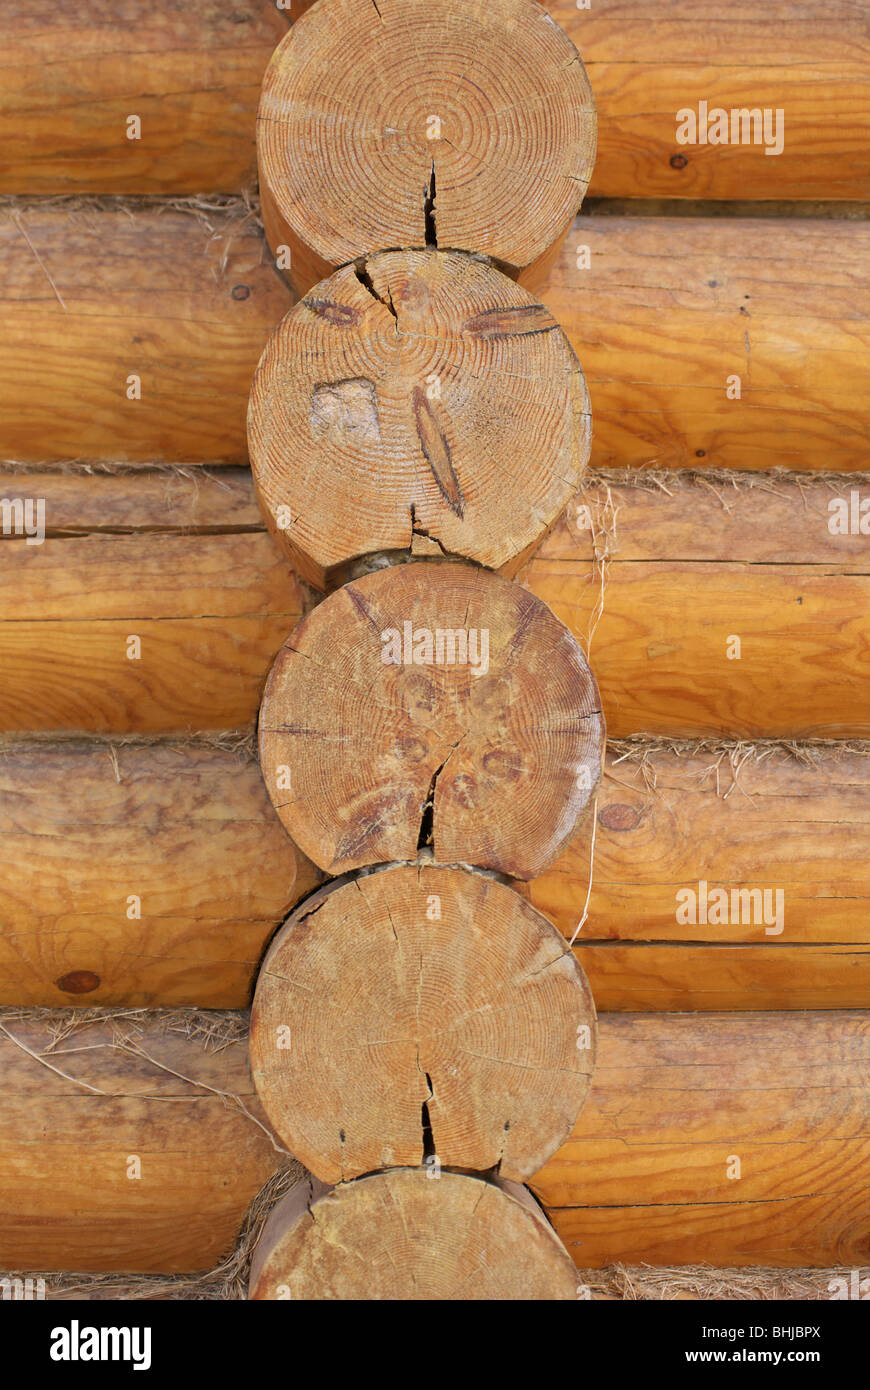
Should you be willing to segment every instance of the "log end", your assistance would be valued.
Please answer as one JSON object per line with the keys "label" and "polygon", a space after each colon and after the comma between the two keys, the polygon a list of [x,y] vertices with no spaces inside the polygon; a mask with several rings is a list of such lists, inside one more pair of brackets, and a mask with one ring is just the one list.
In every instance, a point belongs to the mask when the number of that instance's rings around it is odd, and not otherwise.
{"label": "log end", "polygon": [[280,1201],[267,1222],[255,1253],[249,1288],[251,1300],[409,1301],[484,1300],[574,1300],[577,1296],[578,1276],[572,1261],[536,1203],[522,1188],[446,1171],[433,1176],[419,1169],[392,1169],[326,1190],[304,1185]]}
{"label": "log end", "polygon": [[585,977],[559,932],[510,888],[482,872],[431,866],[397,866],[325,887],[293,914],[274,940],[258,979],[251,1022],[251,1063],[256,1088],[273,1129],[287,1148],[319,1178],[332,1183],[386,1167],[434,1163],[522,1180],[537,1172],[570,1135],[589,1088],[596,1047],[595,1010]]}

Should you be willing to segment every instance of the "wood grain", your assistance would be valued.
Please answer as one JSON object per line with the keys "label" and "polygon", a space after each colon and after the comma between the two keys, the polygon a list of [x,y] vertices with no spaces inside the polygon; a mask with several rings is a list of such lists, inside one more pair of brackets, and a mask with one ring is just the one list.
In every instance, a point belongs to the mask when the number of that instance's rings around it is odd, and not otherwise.
{"label": "wood grain", "polygon": [[144,746],[86,742],[3,747],[0,757],[0,831],[5,849],[0,866],[0,1004],[22,1006],[106,1005],[145,1006],[196,1005],[211,1008],[243,1008],[249,1003],[258,964],[267,940],[296,902],[315,885],[319,876],[287,837],[271,810],[257,765],[247,756],[215,747],[167,743]]}
{"label": "wood grain", "polygon": [[[170,1031],[154,1015],[122,1020],[119,1026],[99,1021],[64,1036],[64,1014],[41,1024],[0,1014],[0,1060],[4,1082],[0,1092],[0,1267],[11,1270],[174,1272],[210,1269],[232,1247],[249,1201],[277,1168],[278,1156],[266,1132],[225,1096],[238,1096],[251,1115],[259,1114],[243,1040],[209,1052],[198,1038]],[[131,1157],[140,1159],[141,1178],[128,1177]],[[131,1039],[122,1049],[113,1041]]]}
{"label": "wood grain", "polygon": [[[576,350],[589,386],[594,424],[592,464],[598,467],[635,466],[846,471],[867,468],[869,431],[863,384],[870,369],[870,295],[866,274],[870,245],[867,222],[786,218],[588,217],[578,218],[557,260],[544,299]],[[728,378],[740,378],[740,399],[726,395]]]}
{"label": "wood grain", "polygon": [[[3,55],[0,106],[0,192],[18,194],[98,193],[232,193],[255,184],[254,123],[261,79],[272,51],[287,30],[287,15],[266,0],[197,0],[195,7],[166,0],[144,6],[133,0],[71,0],[48,8],[38,0],[6,0],[0,20],[0,51]],[[129,115],[140,117],[141,139],[127,138]]]}
{"label": "wood grain", "polygon": [[[609,749],[598,801],[593,880],[588,915],[575,947],[601,1010],[870,1008],[870,935],[867,911],[870,886],[870,744],[856,750],[810,745],[796,752],[778,747],[669,748],[653,745]],[[582,915],[589,881],[591,827],[585,825],[556,863],[526,888],[530,900],[571,939]],[[724,924],[700,920],[713,914],[695,911],[695,924],[677,920],[678,894],[689,888],[698,896],[700,883],[727,890],[729,910]],[[769,891],[767,920],[764,899],[737,900],[731,913],[731,892],[756,888]],[[782,893],[777,917],[775,893]]]}
{"label": "wood grain", "polygon": [[[830,0],[824,6],[808,7],[795,0],[736,0],[724,7],[711,0],[682,0],[678,7],[649,0],[593,0],[589,10],[578,10],[573,0],[547,0],[547,8],[574,40],[586,64],[599,112],[599,149],[590,191],[599,195],[705,198],[818,198],[865,199],[870,195],[869,118],[864,96],[870,64],[866,3]],[[766,156],[761,145],[681,145],[676,142],[676,112],[704,101],[712,107],[784,110],[784,149],[779,156]],[[687,162],[675,168],[670,159],[677,153]]]}
{"label": "wood grain", "polygon": [[0,731],[179,732],[240,727],[254,720],[269,665],[302,612],[302,594],[295,578],[264,533],[211,534],[157,533],[146,529],[132,534],[49,535],[42,545],[31,545],[21,536],[0,545],[0,661],[5,676],[0,701]]}
{"label": "wood grain", "polygon": [[[835,496],[850,502],[852,487],[839,481],[808,490],[795,480],[768,480],[766,487],[729,487],[709,492],[704,479],[669,478],[664,495],[639,487],[591,488],[585,496],[593,529],[577,530],[577,510],[568,513],[522,573],[523,581],[584,641],[592,628],[591,657],[599,682],[610,737],[639,733],[750,738],[865,737],[870,733],[867,682],[870,671],[870,573],[865,536],[830,534],[828,505]],[[870,500],[870,488],[865,482],[857,494]],[[594,546],[607,563],[592,563]],[[596,627],[594,617],[603,596],[603,611]]]}
{"label": "wood grain", "polygon": [[578,1264],[593,1267],[608,1263],[707,1263],[720,1266],[863,1265],[870,1256],[870,1211],[866,1175],[870,1151],[867,1097],[870,1084],[870,1021],[866,1012],[730,1015],[604,1015],[600,1020],[600,1048],[592,1090],[571,1139],[531,1183]]}
{"label": "wood grain", "polygon": [[597,114],[582,60],[565,32],[539,7],[522,0],[408,0],[335,0],[311,9],[285,36],[266,68],[257,120],[259,182],[267,237],[276,257],[284,246],[286,276],[300,295],[350,261],[379,251],[433,246],[485,255],[530,290],[538,287],[582,200],[595,158]]}
{"label": "wood grain", "polygon": [[355,559],[380,551],[457,555],[510,574],[561,512],[581,482],[588,461],[591,432],[588,395],[576,357],[551,314],[516,284],[475,256],[429,249],[381,253],[337,272],[298,302],[269,339],[254,378],[248,414],[249,447],[257,492],[272,535],[302,575],[319,588],[332,587]]}
{"label": "wood grain", "polygon": [[381,1168],[425,1165],[437,1157],[441,1167],[481,1172],[496,1169],[501,1177],[521,1181],[539,1169],[568,1136],[588,1090],[595,1054],[595,1008],[582,972],[555,928],[507,886],[471,869],[402,865],[327,885],[305,900],[276,934],[258,975],[250,1028],[252,1069],[257,1092],[276,1134],[306,1167],[324,1182],[341,1182]]}
{"label": "wood grain", "polygon": [[[246,462],[245,417],[251,378],[268,333],[290,304],[287,292],[270,262],[257,225],[238,204],[228,213],[174,212],[168,209],[120,210],[61,205],[52,209],[0,210],[0,456],[29,463],[82,458],[118,461]],[[130,376],[139,377],[140,398],[128,398]]]}
{"label": "wood grain", "polygon": [[334,592],[310,612],[279,651],[265,688],[258,725],[261,769],[278,816],[303,852],[330,875],[393,861],[412,861],[425,849],[441,864],[465,863],[527,880],[555,859],[589,809],[600,775],[604,738],[597,688],[577,642],[528,591],[496,574],[467,564],[437,560],[375,569]]}
{"label": "wood grain", "polygon": [[436,1180],[419,1168],[392,1168],[309,1196],[301,1186],[276,1205],[259,1241],[252,1266],[248,1297],[254,1300],[403,1301],[567,1301],[576,1298],[577,1279],[573,1264],[537,1204],[519,1184],[444,1170]]}
{"label": "wood grain", "polygon": [[[811,9],[792,0],[739,0],[725,8],[709,0],[683,0],[678,10],[647,0],[595,0],[588,10],[578,10],[573,0],[547,0],[546,7],[582,53],[599,112],[599,154],[591,185],[592,193],[631,197],[866,199],[870,196],[870,145],[864,93],[868,68],[866,4],[835,0]],[[73,0],[50,12],[37,0],[7,0],[0,23],[0,47],[6,59],[0,121],[0,191],[38,193],[78,191],[181,193],[236,190],[250,182],[255,164],[254,129],[261,75],[290,18],[309,6],[299,0],[282,14],[265,0],[238,0],[230,7],[206,0],[193,11],[162,0],[144,10],[132,0]],[[760,145],[686,146],[676,144],[676,112],[703,100],[712,106],[784,109],[785,141],[782,155],[767,157]],[[142,140],[126,140],[126,116],[142,116]],[[679,168],[670,163],[675,153],[688,161]]]}

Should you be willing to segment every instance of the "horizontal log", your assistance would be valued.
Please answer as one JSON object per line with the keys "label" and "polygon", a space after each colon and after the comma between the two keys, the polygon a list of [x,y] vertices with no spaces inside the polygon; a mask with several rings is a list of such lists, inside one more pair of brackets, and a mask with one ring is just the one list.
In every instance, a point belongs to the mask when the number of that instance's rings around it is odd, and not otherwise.
{"label": "horizontal log", "polygon": [[[870,188],[867,110],[863,97],[870,55],[864,10],[844,0],[831,0],[823,7],[809,8],[795,0],[737,0],[724,9],[713,0],[681,0],[679,7],[663,6],[655,0],[594,0],[588,9],[578,9],[574,0],[547,0],[547,9],[569,31],[586,64],[599,113],[598,154],[590,192],[599,195],[774,199],[867,198]],[[783,152],[768,158],[760,144],[678,144],[676,138],[678,111],[697,108],[703,100],[713,109],[765,108],[783,113]]]}
{"label": "horizontal log", "polygon": [[30,500],[34,528],[41,500],[46,540],[31,544],[25,535],[9,536],[0,548],[0,654],[4,675],[0,704],[0,730],[184,732],[240,727],[254,720],[271,660],[301,616],[304,598],[297,581],[264,532],[252,498],[250,476],[231,472],[227,479],[142,472],[124,477],[11,473],[0,476],[4,499]]}
{"label": "horizontal log", "polygon": [[659,943],[637,942],[622,944],[600,943],[575,947],[575,954],[586,972],[598,1007],[626,1011],[793,1009],[829,1009],[870,1006],[870,942],[787,945],[770,944],[734,945],[730,943],[708,945],[691,941]]}
{"label": "horizontal log", "polygon": [[609,1262],[780,1266],[866,1263],[870,1249],[870,1203],[866,1179],[870,1148],[867,1101],[870,1082],[870,1018],[863,1012],[723,1015],[604,1015],[600,1020],[600,1048],[592,1090],[572,1137],[531,1184],[578,1264],[595,1267]]}
{"label": "horizontal log", "polygon": [[183,1016],[166,1022],[158,1015],[145,1013],[68,1030],[63,1013],[34,1022],[0,1013],[0,1060],[4,1082],[0,1094],[0,1266],[8,1270],[179,1272],[209,1269],[233,1244],[249,1201],[276,1170],[280,1159],[268,1134],[251,1117],[260,1114],[250,1077],[244,1028],[228,1027],[237,1040],[210,1050],[196,1034],[187,1035]]}
{"label": "horizontal log", "polygon": [[593,423],[592,466],[721,467],[739,469],[862,469],[867,467],[868,422],[862,384],[870,367],[870,298],[865,271],[870,244],[867,222],[771,218],[591,217],[577,219],[542,296],[578,353],[591,395]]}
{"label": "horizontal log", "polygon": [[[868,124],[863,97],[869,59],[863,11],[845,0],[831,0],[822,8],[808,8],[792,0],[742,0],[725,11],[711,0],[686,0],[676,12],[648,0],[599,0],[582,10],[571,0],[546,0],[546,7],[581,51],[599,112],[599,146],[591,192],[604,195],[727,198],[865,198],[870,196]],[[132,0],[96,6],[89,0],[70,0],[55,13],[34,0],[15,0],[3,8],[0,42],[8,66],[0,115],[0,191],[42,193],[65,191],[173,193],[238,190],[250,180],[254,165],[254,130],[261,75],[288,17],[260,0],[238,0],[229,8],[210,0],[191,10],[160,0],[145,11]],[[709,107],[782,109],[785,118],[783,152],[769,158],[760,144],[678,145],[676,113],[705,101]],[[127,140],[127,116],[141,116],[141,140]],[[284,1],[291,19],[306,6],[303,0]]]}
{"label": "horizontal log", "polygon": [[318,882],[318,875],[287,837],[272,812],[255,762],[227,748],[180,744],[116,745],[85,742],[3,748],[0,754],[0,832],[5,848],[0,865],[0,1005],[198,1005],[211,1008],[242,1007],[249,1001],[264,944],[295,903]]}
{"label": "horizontal log", "polygon": [[[870,958],[867,907],[870,889],[870,744],[855,750],[809,746],[795,751],[776,746],[703,748],[642,745],[609,749],[597,808],[593,877],[588,913],[575,947],[600,1010],[694,1010],[870,1007]],[[529,898],[571,939],[580,921],[588,889],[592,828],[585,826],[554,865],[526,888]],[[725,916],[712,909],[713,894],[724,889],[728,898]],[[754,889],[753,897],[731,899]]]}
{"label": "horizontal log", "polygon": [[[870,293],[864,281],[870,236],[865,222],[798,219],[583,216],[574,223],[544,298],[579,357],[592,396],[594,466],[724,467],[753,470],[781,467],[848,471],[865,467],[870,408],[863,385],[870,370]],[[208,223],[190,212],[33,209],[0,214],[0,457],[36,462],[77,458],[117,461],[245,462],[245,412],[254,370],[269,336],[292,303],[257,228],[240,203],[229,213],[208,213]],[[727,397],[727,377],[741,377],[740,400]],[[140,377],[141,398],[127,399],[130,376]]]}
{"label": "horizontal log", "polygon": [[[66,469],[0,468],[0,497],[7,499],[17,498],[43,502],[46,537],[87,537],[153,533],[192,535],[226,534],[264,530],[263,518],[255,499],[250,472],[247,468],[221,467],[213,472],[204,467],[168,466],[100,466],[72,465]],[[0,541],[17,539],[13,532],[3,529],[0,513]]]}
{"label": "horizontal log", "polygon": [[[576,501],[589,512],[569,511],[522,573],[523,580],[584,643],[594,626],[591,654],[611,738],[646,732],[670,736],[751,738],[866,737],[870,728],[866,706],[868,574],[862,534],[832,534],[830,524],[861,522],[860,499],[870,500],[866,480],[767,478],[758,486],[670,476],[662,489],[595,482]],[[243,726],[254,719],[270,664],[306,606],[300,587],[259,523],[247,476],[232,469],[225,489],[219,475],[196,482],[173,474],[163,501],[159,476],[102,477],[11,473],[0,476],[6,499],[44,499],[45,544],[10,535],[0,547],[0,653],[6,678],[0,701],[0,729],[171,732]],[[129,636],[141,637],[141,659],[127,659]],[[592,561],[595,547],[607,563]]]}
{"label": "horizontal log", "polygon": [[258,226],[239,202],[228,212],[93,209],[73,203],[52,209],[0,209],[0,457],[35,463],[71,459],[122,461],[245,462],[245,418],[251,379],[269,332],[289,306],[289,296],[270,261]]}
{"label": "horizontal log", "polygon": [[[165,0],[144,7],[133,0],[72,0],[47,10],[40,0],[7,0],[0,22],[4,77],[0,102],[0,193],[52,194],[73,192],[172,193],[238,192],[256,182],[255,119],[261,80],[271,53],[286,32],[288,15],[264,0],[202,0],[193,7]],[[139,130],[129,121],[138,116]]]}
{"label": "horizontal log", "polygon": [[[753,738],[866,737],[870,732],[870,709],[867,701],[870,574],[865,536],[848,532],[850,514],[860,523],[860,499],[870,500],[870,487],[844,483],[767,479],[764,486],[712,486],[701,477],[682,480],[671,477],[658,492],[652,487],[591,485],[566,514],[519,576],[581,640],[591,641],[591,659],[600,687],[609,737],[621,737],[640,732],[672,736]],[[832,534],[831,527],[844,515],[847,534]]]}
{"label": "horizontal log", "polygon": [[[601,1009],[615,1010],[870,1007],[870,931],[870,756],[833,746],[794,752],[768,748],[757,758],[734,745],[717,751],[645,747],[626,760],[624,748],[610,749],[598,801],[593,879],[588,916],[574,946]],[[242,1009],[250,1002],[253,978],[266,945],[295,901],[314,884],[313,872],[279,826],[254,759],[226,748],[161,744],[46,744],[4,749],[0,761],[0,831],[6,849],[0,867],[0,1005],[191,1004]],[[591,825],[524,891],[570,940],[582,916],[589,878]],[[782,932],[770,936],[754,901],[727,923],[677,922],[678,893],[701,883],[731,889],[782,890]],[[141,919],[127,918],[128,895],[140,897]],[[267,876],[259,872],[265,853],[272,868]]]}
{"label": "horizontal log", "polygon": [[[868,1014],[858,1012],[729,1015],[602,1015],[598,1060],[592,1090],[571,1138],[531,1183],[579,1266],[646,1263],[790,1266],[865,1265],[870,1235],[868,1096],[870,1069]],[[0,1031],[0,1267],[12,1270],[187,1270],[205,1267],[227,1251],[252,1196],[283,1161],[261,1128],[241,1042],[206,1053],[197,1037],[166,1031],[165,1020],[152,1014],[114,1023],[95,1023],[65,1034],[65,1014],[46,1025],[5,1016]],[[141,1179],[127,1176],[132,1155],[141,1160]],[[237,1094],[252,1118],[222,1097]]]}

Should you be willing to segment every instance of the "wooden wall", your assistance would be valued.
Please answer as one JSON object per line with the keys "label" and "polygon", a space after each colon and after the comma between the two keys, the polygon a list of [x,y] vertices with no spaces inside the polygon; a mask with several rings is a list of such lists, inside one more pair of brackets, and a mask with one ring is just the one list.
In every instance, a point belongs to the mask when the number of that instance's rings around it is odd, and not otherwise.
{"label": "wooden wall", "polygon": [[[575,945],[603,1014],[596,1084],[573,1136],[533,1184],[578,1263],[856,1264],[867,1257],[868,921],[870,825],[870,572],[860,502],[870,498],[868,371],[870,367],[868,34],[862,7],[840,0],[812,9],[793,0],[687,0],[677,8],[640,0],[547,1],[584,56],[599,104],[599,155],[588,201],[564,244],[545,299],[579,353],[593,400],[595,476],[520,575],[590,648],[612,740],[596,814],[552,869],[525,890],[570,939],[590,902]],[[264,0],[202,3],[8,0],[0,19],[6,73],[1,108],[0,302],[0,499],[43,501],[45,540],[0,534],[0,1065],[0,1266],[171,1271],[208,1267],[230,1246],[250,1198],[283,1159],[258,1123],[242,1041],[215,1051],[143,1014],[132,1051],[107,1021],[66,1039],[62,1022],[14,1018],[23,1005],[244,1008],[271,933],[318,877],[274,819],[248,743],[271,658],[312,600],[266,536],[246,468],[245,413],[252,372],[268,336],[290,305],[249,198],[255,182],[254,119],[262,70],[303,0],[287,12]],[[678,145],[676,112],[699,104],[783,110],[785,147]],[[756,920],[680,922],[676,894],[701,886],[782,891],[783,931]],[[845,534],[832,529],[832,503],[858,519]],[[127,1180],[128,1155],[143,1157],[143,1181]]]}

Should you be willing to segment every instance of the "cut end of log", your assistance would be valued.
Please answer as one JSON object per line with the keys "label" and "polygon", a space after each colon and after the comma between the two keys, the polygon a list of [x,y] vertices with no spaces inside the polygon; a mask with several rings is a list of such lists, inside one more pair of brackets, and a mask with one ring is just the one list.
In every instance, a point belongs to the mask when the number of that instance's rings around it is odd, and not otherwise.
{"label": "cut end of log", "polygon": [[550,254],[576,215],[591,174],[596,144],[596,113],[587,75],[573,42],[542,8],[525,0],[499,0],[460,6],[449,0],[331,0],[304,15],[278,47],[265,74],[258,118],[260,185],[267,233],[278,263],[301,294],[340,266],[378,250],[428,245],[484,253],[514,275],[521,275]]}
{"label": "cut end of log", "polygon": [[595,1056],[596,1015],[586,980],[558,931],[509,887],[481,873],[461,868],[399,866],[327,886],[296,911],[275,938],[259,976],[251,1020],[251,1057],[255,1085],[272,1127],[285,1145],[317,1177],[332,1183],[388,1167],[425,1164],[498,1173],[518,1181],[535,1174],[570,1135],[588,1090]]}
{"label": "cut end of log", "polygon": [[570,1257],[532,1197],[517,1185],[449,1172],[399,1168],[327,1189],[317,1183],[300,1185],[276,1206],[260,1237],[252,1267],[249,1294],[251,1300],[410,1301],[484,1300],[491,1301],[573,1300],[577,1298],[578,1274]]}
{"label": "cut end of log", "polygon": [[343,269],[317,286],[287,315],[266,348],[254,380],[248,416],[249,451],[259,499],[271,531],[300,574],[317,588],[331,587],[347,563],[376,552],[425,549],[465,557],[493,569],[508,567],[544,535],[583,481],[591,443],[589,400],[581,366],[550,311],[486,262],[466,254],[425,250],[382,253]]}
{"label": "cut end of log", "polygon": [[544,604],[514,582],[469,565],[436,561],[384,568],[343,587],[314,609],[279,652],[268,682],[260,712],[260,761],[268,790],[284,827],[310,860],[331,873],[427,856],[442,864],[466,863],[527,880],[549,865],[572,836],[599,783],[605,733],[596,683],[577,641]]}

